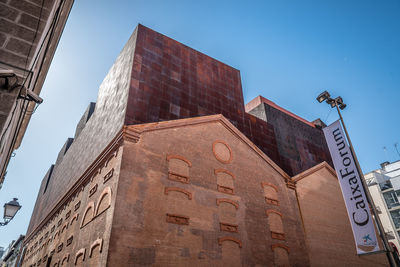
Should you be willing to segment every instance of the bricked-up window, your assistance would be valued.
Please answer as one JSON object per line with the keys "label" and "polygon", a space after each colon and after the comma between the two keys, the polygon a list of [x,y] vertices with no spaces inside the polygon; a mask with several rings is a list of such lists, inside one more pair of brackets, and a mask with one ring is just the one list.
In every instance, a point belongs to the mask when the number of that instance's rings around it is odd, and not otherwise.
{"label": "bricked-up window", "polygon": [[288,253],[288,249],[286,246],[282,245],[273,245],[272,247],[274,254],[274,260],[275,266],[284,267],[288,267],[290,266]]}
{"label": "bricked-up window", "polygon": [[169,155],[167,156],[168,166],[168,179],[179,182],[184,183],[189,183],[189,169],[192,165],[190,161],[179,155]]}
{"label": "bricked-up window", "polygon": [[103,191],[99,198],[98,203],[96,209],[96,216],[100,214],[109,208],[111,204],[111,191],[110,187],[106,187]]}
{"label": "bricked-up window", "polygon": [[265,200],[268,204],[279,205],[278,194],[278,188],[274,185],[270,183],[264,182],[262,185],[264,193]]}
{"label": "bricked-up window", "polygon": [[269,226],[271,233],[271,237],[274,239],[278,239],[283,240],[285,239],[283,226],[282,219],[282,215],[280,212],[273,210],[267,210],[266,213],[267,213]]}
{"label": "bricked-up window", "polygon": [[234,194],[234,175],[230,172],[226,170],[222,169],[216,169],[214,172],[217,178],[217,187],[218,191],[229,194]]}
{"label": "bricked-up window", "polygon": [[88,224],[94,217],[95,213],[95,207],[94,202],[90,202],[86,208],[85,213],[84,211],[83,216],[81,224],[81,228]]}

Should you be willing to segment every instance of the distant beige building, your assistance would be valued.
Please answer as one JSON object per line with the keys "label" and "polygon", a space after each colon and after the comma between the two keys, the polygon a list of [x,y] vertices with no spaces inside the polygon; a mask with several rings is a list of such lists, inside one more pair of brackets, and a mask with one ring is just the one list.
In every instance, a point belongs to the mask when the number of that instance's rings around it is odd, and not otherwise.
{"label": "distant beige building", "polygon": [[381,168],[368,173],[364,175],[373,199],[378,211],[389,242],[393,243],[399,252],[400,248],[400,200],[400,160],[392,163],[387,162],[381,163]]}
{"label": "distant beige building", "polygon": [[25,237],[24,235],[20,235],[18,239],[11,242],[7,249],[2,256],[0,260],[0,266],[3,267],[16,267],[20,266],[21,262],[22,253],[23,243]]}

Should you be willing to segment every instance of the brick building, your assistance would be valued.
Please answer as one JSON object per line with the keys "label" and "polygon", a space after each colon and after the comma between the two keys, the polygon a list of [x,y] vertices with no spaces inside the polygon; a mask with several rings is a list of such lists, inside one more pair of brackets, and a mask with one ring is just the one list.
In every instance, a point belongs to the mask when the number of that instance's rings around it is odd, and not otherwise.
{"label": "brick building", "polygon": [[0,189],[4,180],[9,160],[14,150],[19,147],[34,109],[37,103],[29,97],[30,92],[39,95],[70,11],[74,0],[0,0],[0,7]]}
{"label": "brick building", "polygon": [[351,230],[344,204],[320,126],[316,123],[308,122],[262,97],[258,97],[244,106],[239,71],[139,24],[99,88],[98,102],[90,104],[77,126],[75,137],[67,140],[56,160],[43,179],[26,236],[23,266],[246,266],[387,266],[385,256],[379,255],[357,257]]}

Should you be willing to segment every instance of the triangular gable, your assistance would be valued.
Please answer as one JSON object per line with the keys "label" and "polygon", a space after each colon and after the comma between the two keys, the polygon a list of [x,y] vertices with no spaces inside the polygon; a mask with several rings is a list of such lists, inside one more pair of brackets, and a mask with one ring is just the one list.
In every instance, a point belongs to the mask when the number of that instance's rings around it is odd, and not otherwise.
{"label": "triangular gable", "polygon": [[285,181],[290,180],[290,176],[282,169],[270,158],[251,141],[239,130],[227,119],[223,115],[219,114],[217,115],[203,116],[199,117],[166,121],[160,122],[151,123],[135,125],[124,126],[124,134],[131,136],[137,136],[144,132],[154,131],[163,129],[174,128],[192,125],[202,124],[214,122],[218,122],[222,125],[235,136],[241,141],[246,144],[251,149],[267,163],[280,174],[284,177]]}
{"label": "triangular gable", "polygon": [[298,181],[308,177],[312,174],[322,169],[326,169],[327,170],[331,173],[333,177],[337,179],[336,173],[334,169],[326,162],[325,161],[318,164],[313,167],[308,169],[297,175],[292,177],[292,179],[294,182],[298,182]]}

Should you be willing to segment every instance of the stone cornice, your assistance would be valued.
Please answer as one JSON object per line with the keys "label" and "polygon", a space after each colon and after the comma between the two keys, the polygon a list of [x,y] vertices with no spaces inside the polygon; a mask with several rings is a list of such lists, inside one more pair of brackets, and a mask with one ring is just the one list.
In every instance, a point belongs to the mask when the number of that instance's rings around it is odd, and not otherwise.
{"label": "stone cornice", "polygon": [[137,143],[138,142],[140,138],[140,133],[142,133],[134,128],[128,126],[124,126],[123,129],[123,139],[126,141]]}

